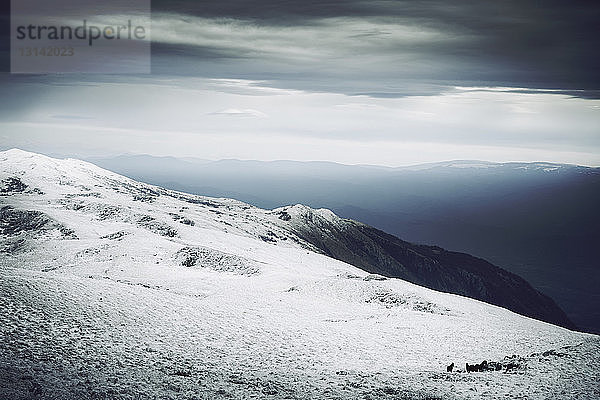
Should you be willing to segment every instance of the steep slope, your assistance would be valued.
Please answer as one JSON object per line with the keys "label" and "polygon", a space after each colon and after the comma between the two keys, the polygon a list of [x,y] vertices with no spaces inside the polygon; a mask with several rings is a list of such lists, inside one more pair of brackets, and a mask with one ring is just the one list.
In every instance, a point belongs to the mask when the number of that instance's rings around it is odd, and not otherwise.
{"label": "steep slope", "polygon": [[286,226],[296,235],[321,250],[324,254],[356,266],[369,272],[402,279],[436,290],[463,295],[507,308],[518,313],[572,329],[576,328],[560,308],[548,297],[538,292],[522,278],[495,266],[484,260],[462,253],[450,252],[438,247],[412,244],[362,223],[340,218],[328,210],[314,210],[301,204],[291,207],[285,207],[274,210],[282,217],[282,226]]}
{"label": "steep slope", "polygon": [[[274,243],[289,240],[311,250],[315,250],[373,273],[399,278],[433,289],[463,295],[504,307],[521,314],[572,329],[576,328],[552,300],[536,291],[524,280],[485,261],[465,254],[449,252],[439,248],[413,245],[369,226],[350,220],[340,218],[328,210],[315,210],[302,205],[277,209],[271,212],[259,209],[240,202],[229,200],[216,201],[210,198],[186,195],[128,180],[123,190],[120,176],[112,174],[108,184],[116,190],[130,191],[135,201],[152,203],[161,196],[201,204],[216,216],[215,220],[233,229],[241,228],[243,232],[270,243]],[[76,195],[60,200],[62,206],[76,208],[100,207],[103,218],[127,218],[142,226],[171,237],[177,236],[177,229],[167,222],[160,222],[145,214],[134,215],[126,210],[120,210],[97,201],[84,205],[74,199],[82,197],[96,197],[96,193],[89,193],[84,196]],[[23,190],[17,177],[8,177],[4,184],[5,190]],[[171,219],[179,223],[194,222],[180,212],[170,212]],[[58,184],[63,184],[69,180],[64,171]],[[5,214],[14,212],[6,209]]]}
{"label": "steep slope", "polygon": [[526,279],[534,288],[551,297],[579,328],[589,332],[600,333],[600,298],[597,294],[600,278],[597,247],[600,237],[597,227],[600,223],[600,168],[548,163],[493,163],[478,161],[454,161],[400,168],[390,168],[326,163],[281,161],[270,162],[227,160],[212,162],[185,163],[181,160],[138,156],[124,156],[113,159],[97,159],[92,161],[98,165],[137,180],[191,193],[235,198],[262,208],[273,208],[299,203],[313,207],[331,209],[339,216],[359,221],[414,243],[437,245],[446,249],[476,255]]}
{"label": "steep slope", "polygon": [[[599,396],[600,339],[515,314],[507,310],[460,296],[437,292],[397,279],[385,279],[319,253],[319,248],[292,233],[280,211],[264,211],[233,200],[188,195],[142,184],[76,160],[58,160],[19,151],[0,152],[0,377],[0,397],[16,399],[85,398],[237,399],[260,398],[324,399],[501,398],[594,398]],[[501,370],[482,373],[446,372],[446,366],[453,362],[459,367],[484,360],[496,362]],[[334,214],[320,209],[321,218],[336,220]]]}

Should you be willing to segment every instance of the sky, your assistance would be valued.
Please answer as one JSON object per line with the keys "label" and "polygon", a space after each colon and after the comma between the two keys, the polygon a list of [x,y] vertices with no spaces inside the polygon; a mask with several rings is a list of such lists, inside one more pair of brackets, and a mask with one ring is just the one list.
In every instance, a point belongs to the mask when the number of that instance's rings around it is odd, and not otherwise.
{"label": "sky", "polygon": [[[505,1],[501,2],[445,1],[224,1],[152,1],[152,74],[20,74],[0,73],[0,145],[1,149],[16,147],[48,154],[80,157],[117,155],[125,153],[197,157],[206,159],[315,160],[395,166],[455,159],[502,161],[548,161],[600,166],[600,54],[597,50],[600,3],[592,1]],[[10,31],[2,31],[2,58],[7,59],[7,37]],[[9,15],[4,11],[1,17],[5,23]]]}

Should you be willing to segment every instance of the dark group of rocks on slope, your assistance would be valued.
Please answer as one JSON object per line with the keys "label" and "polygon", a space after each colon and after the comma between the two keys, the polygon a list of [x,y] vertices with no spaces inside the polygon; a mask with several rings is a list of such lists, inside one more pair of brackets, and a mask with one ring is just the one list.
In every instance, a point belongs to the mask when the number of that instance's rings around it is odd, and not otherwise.
{"label": "dark group of rocks on slope", "polygon": [[474,372],[489,372],[502,371],[506,373],[526,368],[525,367],[525,359],[516,355],[506,356],[503,361],[499,362],[485,360],[480,363],[470,364],[465,362],[465,370],[457,369],[454,363],[451,364],[446,367],[446,371],[450,373],[454,372],[461,373],[465,372],[469,373]]}

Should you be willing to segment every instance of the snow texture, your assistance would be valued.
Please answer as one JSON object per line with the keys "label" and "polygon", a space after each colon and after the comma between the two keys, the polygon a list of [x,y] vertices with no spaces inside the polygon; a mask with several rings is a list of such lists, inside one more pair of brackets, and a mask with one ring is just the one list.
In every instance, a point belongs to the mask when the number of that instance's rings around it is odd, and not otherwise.
{"label": "snow texture", "polygon": [[[446,399],[554,398],[567,399],[600,399],[600,338],[537,321],[475,300],[431,290],[400,280],[379,277],[318,253],[289,230],[288,224],[299,224],[317,214],[334,223],[337,217],[329,210],[315,210],[299,205],[268,212],[234,200],[193,196],[139,183],[77,160],[58,160],[17,150],[0,153],[0,337],[0,398],[15,399]],[[465,373],[465,364],[479,364],[485,359],[494,371]],[[452,373],[445,368],[453,362],[456,366]]]}

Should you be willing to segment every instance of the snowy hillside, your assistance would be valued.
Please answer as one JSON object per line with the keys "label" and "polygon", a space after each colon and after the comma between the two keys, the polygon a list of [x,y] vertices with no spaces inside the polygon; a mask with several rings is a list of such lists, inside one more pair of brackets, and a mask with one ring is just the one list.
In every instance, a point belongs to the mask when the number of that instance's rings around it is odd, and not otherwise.
{"label": "snowy hillside", "polygon": [[[324,255],[313,245],[293,232],[308,221],[328,221],[327,227],[336,226],[338,218],[328,210],[314,210],[300,205],[267,211],[233,200],[189,195],[139,183],[78,160],[60,160],[12,149],[0,155],[0,398],[20,399],[35,398],[309,399],[516,398],[572,398],[591,399],[600,397],[600,337],[572,331],[515,314],[511,311],[464,297],[434,291],[397,279],[385,279]],[[498,371],[465,373],[465,365],[485,361],[498,364]],[[455,372],[445,372],[450,363],[456,364]]]}
{"label": "snowy hillside", "polygon": [[340,218],[328,209],[315,210],[302,205],[296,205],[291,207],[282,207],[274,210],[284,222],[280,224],[289,232],[316,247],[322,253],[360,268],[368,272],[401,279],[435,290],[462,295],[506,308],[517,313],[571,329],[576,328],[573,324],[552,299],[537,291],[525,280],[484,260],[464,253],[448,251],[440,247],[414,244],[407,242],[387,233],[357,221]]}
{"label": "snowy hillside", "polygon": [[[468,282],[489,281],[487,274],[466,278],[473,271],[486,270],[483,262],[470,271],[453,269],[453,274],[444,273],[444,283],[435,277],[412,276],[400,268],[407,260],[387,260],[394,268],[386,268],[386,276],[400,278],[432,289],[463,295],[507,308],[521,314],[572,329],[576,327],[584,331],[600,333],[600,298],[596,295],[600,282],[600,269],[594,268],[598,259],[596,248],[600,237],[596,228],[600,223],[600,168],[542,162],[526,163],[496,163],[460,160],[398,168],[338,164],[323,162],[221,160],[212,162],[144,155],[122,155],[117,157],[92,159],[96,165],[136,180],[194,194],[233,198],[267,209],[300,203],[317,208],[329,208],[340,216],[358,221],[413,243],[429,244],[479,257],[525,279],[527,286],[522,282],[508,292],[500,290],[479,290],[481,285],[468,286]],[[391,257],[404,247],[421,254],[423,249],[417,249],[392,238],[394,250],[380,242],[373,248],[374,236],[382,235],[372,231],[363,248],[373,253],[359,259],[336,246],[322,251],[326,254],[372,272],[383,265],[377,254],[382,252]],[[491,274],[492,280],[505,288],[507,282],[503,277]],[[533,288],[547,294],[551,299],[536,298]],[[452,262],[448,257],[438,257],[441,264]],[[354,239],[358,229],[350,229],[349,238]],[[421,255],[431,260],[434,250]],[[343,237],[334,237],[333,242],[344,243]],[[473,262],[463,258],[457,265]],[[308,239],[320,240],[309,232]],[[351,245],[351,254],[360,247]]]}

